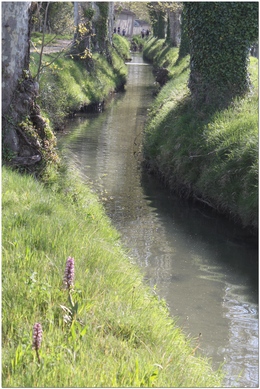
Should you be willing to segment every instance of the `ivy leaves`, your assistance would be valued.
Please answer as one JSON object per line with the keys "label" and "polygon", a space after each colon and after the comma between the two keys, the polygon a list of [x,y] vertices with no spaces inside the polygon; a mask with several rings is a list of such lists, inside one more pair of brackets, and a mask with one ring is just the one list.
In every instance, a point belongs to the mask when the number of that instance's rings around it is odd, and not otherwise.
{"label": "ivy leaves", "polygon": [[212,104],[223,105],[235,96],[244,94],[249,88],[249,79],[247,74],[247,70],[249,51],[250,46],[258,36],[258,3],[238,2],[190,2],[184,4],[184,9],[187,20],[188,33],[190,41],[191,63],[191,75],[189,84],[193,97],[200,103],[202,102]]}

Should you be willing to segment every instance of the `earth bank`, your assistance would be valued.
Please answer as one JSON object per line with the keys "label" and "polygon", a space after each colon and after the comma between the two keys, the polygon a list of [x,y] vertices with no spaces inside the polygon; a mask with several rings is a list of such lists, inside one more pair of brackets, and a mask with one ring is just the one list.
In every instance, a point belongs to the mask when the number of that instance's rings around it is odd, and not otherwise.
{"label": "earth bank", "polygon": [[183,197],[192,199],[201,203],[215,211],[222,213],[244,227],[246,234],[257,236],[258,224],[258,59],[251,57],[249,69],[253,86],[251,94],[242,99],[234,101],[229,108],[221,111],[215,111],[214,107],[203,107],[199,110],[195,110],[192,104],[188,87],[189,69],[189,55],[179,60],[178,55],[178,49],[165,45],[165,41],[152,38],[146,44],[144,50],[144,58],[153,63],[158,81],[162,80],[155,102],[150,111],[148,121],[145,130],[145,136],[143,150],[145,160],[144,164],[152,173],[157,175],[169,188]]}

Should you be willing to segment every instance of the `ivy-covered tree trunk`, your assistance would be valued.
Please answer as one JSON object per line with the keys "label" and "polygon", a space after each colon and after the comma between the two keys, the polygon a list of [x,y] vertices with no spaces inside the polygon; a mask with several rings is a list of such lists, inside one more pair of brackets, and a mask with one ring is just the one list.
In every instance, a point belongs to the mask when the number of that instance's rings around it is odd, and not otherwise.
{"label": "ivy-covered tree trunk", "polygon": [[159,12],[158,10],[158,18],[157,33],[158,39],[165,39],[166,19],[165,21],[166,16],[165,12],[160,10]]}
{"label": "ivy-covered tree trunk", "polygon": [[108,41],[108,23],[109,7],[109,3],[107,2],[96,2],[96,5],[98,9],[98,17],[95,21],[95,28],[98,45],[99,51],[101,53],[106,53]]}
{"label": "ivy-covered tree trunk", "polygon": [[186,9],[188,31],[190,42],[190,53],[191,57],[190,62],[191,69],[189,85],[194,102],[199,105],[203,104],[212,105],[216,107],[226,106],[234,97],[243,95],[250,89],[250,83],[247,69],[250,46],[258,35],[258,2],[189,2],[183,4]]}

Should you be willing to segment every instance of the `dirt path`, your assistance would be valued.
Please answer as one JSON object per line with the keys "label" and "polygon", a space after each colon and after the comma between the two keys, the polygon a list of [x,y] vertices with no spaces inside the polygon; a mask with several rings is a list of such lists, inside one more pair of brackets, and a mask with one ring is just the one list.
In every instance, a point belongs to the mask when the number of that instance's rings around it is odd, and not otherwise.
{"label": "dirt path", "polygon": [[[53,43],[50,43],[50,46],[48,46],[44,47],[43,53],[45,54],[49,54],[61,51],[61,50],[65,50],[69,47],[72,42],[71,40],[57,40]],[[36,52],[35,48],[31,47],[30,52],[32,53]],[[40,51],[40,48],[37,49]]]}

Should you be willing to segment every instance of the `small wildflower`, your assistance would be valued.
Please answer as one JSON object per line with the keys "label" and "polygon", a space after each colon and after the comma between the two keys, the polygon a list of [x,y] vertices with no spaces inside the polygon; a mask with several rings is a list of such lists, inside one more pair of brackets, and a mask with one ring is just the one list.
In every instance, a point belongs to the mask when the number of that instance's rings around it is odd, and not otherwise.
{"label": "small wildflower", "polygon": [[40,323],[36,323],[33,328],[33,347],[36,351],[37,359],[38,357],[38,361],[40,364],[39,349],[41,344],[42,338],[42,327]]}
{"label": "small wildflower", "polygon": [[66,265],[64,278],[64,282],[67,289],[69,289],[73,286],[74,276],[74,258],[70,257],[69,256],[66,262]]}
{"label": "small wildflower", "polygon": [[34,349],[39,350],[41,344],[42,338],[42,328],[40,323],[36,323],[33,328],[33,348],[36,348]]}

